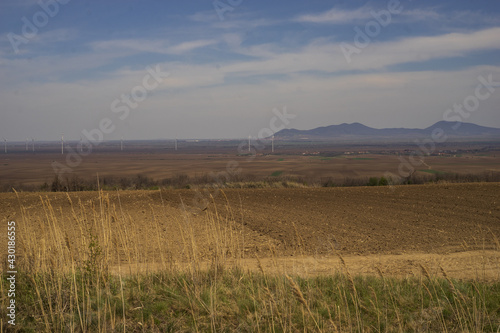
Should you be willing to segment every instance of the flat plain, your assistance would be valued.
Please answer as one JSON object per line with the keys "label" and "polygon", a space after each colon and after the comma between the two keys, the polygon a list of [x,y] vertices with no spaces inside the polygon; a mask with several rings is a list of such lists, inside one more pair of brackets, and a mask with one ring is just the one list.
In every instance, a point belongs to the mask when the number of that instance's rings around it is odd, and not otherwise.
{"label": "flat plain", "polygon": [[[179,228],[196,225],[193,230],[199,258],[211,258],[206,232],[196,233],[206,227],[207,214],[231,212],[225,219],[233,221],[239,235],[238,258],[247,260],[247,266],[254,267],[254,254],[266,258],[273,254],[286,259],[330,257],[337,261],[337,254],[359,258],[363,264],[360,272],[374,272],[374,262],[388,262],[387,273],[415,273],[420,265],[422,254],[452,256],[449,261],[457,264],[449,270],[460,275],[477,275],[476,265],[483,261],[473,259],[471,269],[458,269],[464,258],[475,258],[477,251],[495,251],[500,233],[500,188],[498,183],[453,184],[449,183],[417,186],[397,186],[320,188],[325,179],[341,182],[346,179],[366,179],[406,170],[404,166],[415,146],[404,144],[346,144],[278,143],[274,153],[267,147],[251,156],[235,142],[181,142],[176,152],[170,143],[138,142],[122,151],[115,145],[100,147],[87,156],[81,155],[76,164],[69,164],[76,155],[76,148],[61,155],[57,145],[43,145],[37,152],[23,151],[23,146],[0,156],[0,185],[9,186],[50,184],[55,176],[54,161],[71,169],[63,177],[77,177],[97,182],[97,178],[133,178],[139,174],[157,180],[184,175],[193,179],[204,176],[210,189],[198,186],[191,190],[160,189],[155,191],[111,191],[106,194],[114,208],[119,207],[123,225],[143,229],[139,244],[144,244],[141,262],[152,263],[159,244],[146,241],[157,236],[157,230],[147,227],[153,214],[162,232],[160,240],[168,246],[172,260],[181,263],[189,259],[184,250],[180,250]],[[30,215],[29,224],[43,223],[46,205],[51,204],[61,217],[61,226],[74,247],[83,235],[67,217],[74,215],[71,204],[82,203],[97,205],[99,192],[49,193],[23,193],[0,193],[1,214],[10,218]],[[500,148],[494,143],[450,143],[435,149],[433,156],[418,156],[420,163],[415,168],[416,173],[425,176],[450,173],[475,174],[500,171]],[[299,188],[219,189],[221,183],[257,181],[262,179],[275,180],[290,179],[300,180]],[[116,238],[112,246],[117,249],[124,246]],[[114,266],[124,260],[113,258]],[[364,266],[367,259],[372,263],[369,269]]]}
{"label": "flat plain", "polygon": [[340,183],[347,179],[380,177],[387,173],[398,176],[407,174],[409,165],[417,175],[426,176],[449,173],[476,174],[487,172],[500,173],[500,147],[498,143],[452,143],[435,149],[431,156],[419,155],[412,157],[411,152],[423,153],[415,144],[370,145],[300,144],[289,143],[277,145],[275,153],[271,153],[269,146],[257,152],[253,147],[250,155],[245,147],[238,149],[238,142],[224,143],[181,143],[177,152],[170,146],[146,143],[128,147],[122,152],[119,147],[100,147],[88,155],[80,155],[76,147],[69,153],[62,155],[56,144],[45,146],[35,152],[24,151],[22,146],[7,154],[0,154],[0,185],[19,186],[39,186],[44,183],[50,184],[59,170],[64,169],[61,178],[76,177],[97,182],[97,177],[131,178],[141,174],[156,180],[176,177],[183,175],[194,178],[205,177],[216,182],[216,175],[231,173],[231,177],[225,180],[232,181],[284,177],[301,179],[309,183],[320,183],[328,179]]}
{"label": "flat plain", "polygon": [[[54,162],[67,163],[68,156],[49,149],[35,153],[11,152],[0,157],[0,182],[5,192],[0,194],[0,214],[4,223],[16,221],[16,254],[20,331],[98,331],[102,332],[227,331],[305,331],[334,332],[369,331],[497,331],[500,326],[498,307],[500,270],[500,182],[481,182],[482,176],[472,182],[440,180],[418,185],[365,186],[369,178],[398,173],[403,161],[412,155],[403,147],[282,147],[279,153],[262,152],[254,156],[235,153],[233,146],[210,150],[198,146],[182,152],[148,147],[125,152],[100,150],[84,157],[62,179],[76,177],[100,184],[97,190],[66,192],[39,191],[43,183],[51,183],[56,175],[52,167]],[[422,157],[414,172],[422,176],[457,174],[497,174],[500,158],[497,146],[469,145],[465,147],[448,147],[439,155]],[[136,178],[139,174],[157,181],[153,189],[104,188],[105,179]],[[188,188],[163,187],[161,179],[187,176]],[[357,186],[337,185],[348,179],[358,179]],[[8,237],[1,237],[0,248],[8,249]],[[7,251],[2,251],[1,261],[7,262]],[[202,177],[206,183],[188,183]],[[21,190],[30,185],[35,191]],[[4,296],[1,309],[7,309]],[[3,290],[8,287],[4,277]]]}

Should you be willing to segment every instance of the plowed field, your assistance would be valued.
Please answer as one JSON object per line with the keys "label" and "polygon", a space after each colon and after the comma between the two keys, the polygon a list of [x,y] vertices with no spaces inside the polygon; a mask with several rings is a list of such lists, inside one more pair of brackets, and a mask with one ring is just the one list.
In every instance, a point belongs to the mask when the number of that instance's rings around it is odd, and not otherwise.
{"label": "plowed field", "polygon": [[[37,242],[41,248],[49,245],[54,234],[60,235],[65,250],[75,258],[82,251],[79,247],[88,230],[98,234],[115,270],[122,265],[132,265],[134,269],[153,268],[167,261],[180,267],[195,259],[200,263],[213,257],[214,253],[222,254],[227,262],[237,262],[251,269],[257,269],[259,257],[262,269],[295,271],[304,274],[321,274],[338,268],[339,253],[355,273],[375,273],[377,268],[388,274],[398,275],[419,274],[421,265],[436,273],[441,265],[453,276],[463,278],[499,279],[500,269],[500,183],[476,183],[386,187],[266,189],[232,189],[216,192],[198,192],[190,190],[146,191],[125,191],[104,193],[100,198],[98,192],[64,193],[20,193],[18,197],[10,193],[0,193],[0,214],[3,221],[16,220],[20,255],[25,256],[23,243]],[[6,249],[6,239],[2,238],[0,247]]]}

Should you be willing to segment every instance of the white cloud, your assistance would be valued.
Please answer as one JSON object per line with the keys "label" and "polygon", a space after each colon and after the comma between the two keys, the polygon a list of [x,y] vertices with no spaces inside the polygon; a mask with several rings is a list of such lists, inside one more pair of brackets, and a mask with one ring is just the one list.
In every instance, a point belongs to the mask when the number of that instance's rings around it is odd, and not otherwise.
{"label": "white cloud", "polygon": [[354,21],[366,19],[371,18],[370,9],[366,7],[363,7],[358,9],[352,10],[345,10],[334,8],[322,13],[318,14],[308,14],[299,16],[295,19],[297,22],[318,23],[339,24],[348,23]]}
{"label": "white cloud", "polygon": [[[126,123],[138,133],[135,138],[165,137],[182,128],[189,137],[245,136],[258,129],[259,121],[266,122],[273,107],[285,105],[299,115],[292,127],[309,128],[323,124],[359,121],[375,127],[408,126],[428,126],[433,121],[438,121],[444,110],[471,93],[477,76],[482,73],[495,73],[494,80],[499,81],[500,67],[470,67],[462,70],[401,72],[396,73],[384,71],[388,66],[413,62],[424,62],[451,57],[471,56],[474,52],[499,49],[500,27],[468,32],[454,32],[440,35],[410,37],[381,42],[376,38],[347,64],[337,40],[330,37],[310,39],[305,45],[298,40],[288,43],[283,41],[254,43],[262,31],[252,35],[253,28],[282,24],[286,21],[250,18],[242,12],[235,11],[230,20],[219,21],[214,11],[195,14],[182,32],[163,33],[165,40],[152,34],[145,38],[113,39],[88,43],[91,52],[49,55],[45,53],[10,58],[0,49],[0,99],[2,103],[2,120],[0,130],[13,137],[29,123],[30,130],[36,131],[38,123],[45,124],[38,137],[65,126],[64,133],[78,133],[92,121],[100,119],[109,112],[110,103],[141,83],[146,72],[143,55],[152,53],[163,59],[183,59],[160,64],[162,70],[172,73],[133,113]],[[298,16],[294,21],[330,24],[343,24],[372,19],[369,6],[352,11],[335,9],[322,13]],[[397,20],[417,21],[466,20],[465,15],[442,15],[432,9],[405,10]],[[76,38],[77,32],[61,29],[41,33],[32,46],[60,42]],[[480,123],[494,118],[500,96],[496,95],[482,105],[470,121]],[[110,69],[104,66],[120,64],[115,60],[134,54],[129,67]],[[204,48],[210,48],[221,55],[207,62],[205,56],[197,58]],[[182,54],[190,54],[190,57],[167,57]],[[82,75],[87,69],[93,76]],[[353,39],[343,41],[354,44]],[[207,23],[198,25],[192,21]]]}
{"label": "white cloud", "polygon": [[[105,138],[118,138],[124,134],[129,138],[178,137],[240,137],[255,133],[270,117],[272,108],[285,105],[298,116],[290,126],[297,128],[312,128],[326,123],[333,124],[358,121],[370,126],[379,127],[403,126],[424,127],[442,119],[443,112],[473,92],[479,75],[493,74],[494,82],[500,79],[500,67],[484,66],[455,71],[431,71],[388,73],[360,73],[356,75],[321,77],[312,74],[294,73],[287,80],[268,79],[256,84],[246,82],[226,83],[224,73],[209,65],[196,65],[177,63],[164,63],[159,66],[172,74],[136,108],[126,122],[117,121],[117,132]],[[24,127],[36,132],[36,124],[52,118],[51,125],[44,128],[45,133],[65,131],[69,138],[77,139],[83,129],[90,129],[103,117],[113,116],[110,111],[110,103],[142,82],[146,70],[121,70],[102,78],[71,83],[57,82],[25,84],[15,92],[0,90],[0,97],[4,108],[16,110],[8,116],[9,127],[0,127],[5,136],[15,138]],[[496,94],[481,104],[481,108],[466,120],[477,123],[484,123],[497,117],[495,105],[499,103],[500,95]],[[44,133],[20,133],[19,139],[31,135],[42,138]],[[9,128],[18,128],[15,133]]]}
{"label": "white cloud", "polygon": [[217,44],[217,40],[195,40],[173,45],[169,45],[168,41],[157,39],[121,39],[117,40],[100,41],[91,43],[92,48],[96,51],[123,50],[134,53],[142,53],[147,52],[165,54],[181,54],[189,52],[199,48],[201,48],[212,45]]}
{"label": "white cloud", "polygon": [[[384,42],[373,42],[358,54],[353,55],[353,61],[348,65],[342,54],[339,44],[323,39],[312,40],[310,44],[292,52],[286,51],[278,44],[272,43],[242,47],[242,36],[235,34],[221,35],[221,40],[229,44],[232,52],[257,58],[256,60],[246,61],[225,60],[201,65],[170,63],[173,69],[179,68],[178,77],[189,77],[194,74],[195,79],[183,79],[179,81],[179,87],[197,86],[211,84],[220,84],[225,78],[276,75],[289,75],[300,72],[315,71],[322,73],[341,73],[347,70],[367,70],[380,69],[393,65],[411,62],[421,62],[449,57],[463,56],[477,51],[499,49],[498,39],[500,28],[492,28],[469,33],[453,33],[436,36],[407,38],[396,41]],[[17,86],[16,83],[31,78],[38,80],[57,79],[59,75],[100,67],[120,57],[127,55],[149,52],[164,54],[180,54],[219,43],[218,41],[204,39],[169,45],[165,41],[157,40],[127,39],[95,42],[91,43],[94,53],[66,56],[46,56],[29,59],[20,58],[8,59],[3,58],[2,69],[4,80],[2,86],[6,89]],[[201,75],[195,75],[197,70]],[[204,71],[205,66],[210,70]],[[103,72],[103,76],[110,75]],[[220,64],[220,69],[215,68]],[[191,73],[190,68],[195,69]],[[183,75],[184,70],[187,74]]]}
{"label": "white cloud", "polygon": [[243,38],[241,34],[235,33],[227,33],[222,36],[225,43],[229,46],[234,48],[235,47],[239,47],[241,44],[243,40]]}
{"label": "white cloud", "polygon": [[414,21],[418,21],[433,20],[435,21],[443,19],[443,16],[440,14],[434,9],[414,9],[410,10],[404,10],[400,15],[404,17],[403,20],[404,21],[408,22],[408,20]]}
{"label": "white cloud", "polygon": [[370,45],[359,54],[358,59],[353,60],[353,67],[359,69],[381,68],[386,66],[410,62],[419,62],[450,57],[463,56],[472,52],[488,50],[496,50],[500,49],[500,44],[497,43],[500,32],[500,28],[491,28],[469,33],[452,33],[436,36],[407,38],[397,41],[374,43]]}
{"label": "white cloud", "polygon": [[196,49],[201,48],[208,46],[213,45],[217,43],[217,41],[213,40],[198,40],[194,41],[184,42],[182,43],[168,48],[168,49],[167,53],[182,54]]}
{"label": "white cloud", "polygon": [[[429,21],[436,21],[449,23],[466,23],[468,24],[487,21],[489,23],[498,23],[500,19],[491,17],[480,12],[462,11],[454,11],[445,15],[439,12],[437,7],[433,7],[413,9],[407,9],[403,6],[400,14],[394,15],[391,18],[398,22]],[[316,14],[307,14],[296,17],[294,21],[306,23],[331,24],[355,24],[359,21],[366,21],[374,19],[372,12],[378,12],[386,8],[378,9],[367,5],[360,8],[349,10],[334,8],[324,12]]]}
{"label": "white cloud", "polygon": [[397,41],[383,42],[373,42],[358,54],[354,54],[352,62],[348,64],[343,55],[339,43],[326,42],[320,43],[313,42],[309,45],[296,52],[271,52],[273,48],[269,45],[250,48],[252,54],[260,55],[262,59],[253,61],[235,62],[222,67],[227,74],[242,75],[290,74],[302,71],[316,71],[332,73],[355,69],[362,70],[380,69],[392,65],[414,62],[421,62],[449,57],[464,56],[469,53],[484,50],[491,50],[500,49],[500,45],[497,41],[500,34],[500,28],[491,28],[469,33],[453,33],[435,36],[406,38]]}
{"label": "white cloud", "polygon": [[219,21],[215,22],[212,26],[214,28],[228,30],[246,31],[258,28],[273,26],[286,22],[279,20],[273,20],[265,18],[252,19],[240,18],[234,18],[234,19],[223,21]]}

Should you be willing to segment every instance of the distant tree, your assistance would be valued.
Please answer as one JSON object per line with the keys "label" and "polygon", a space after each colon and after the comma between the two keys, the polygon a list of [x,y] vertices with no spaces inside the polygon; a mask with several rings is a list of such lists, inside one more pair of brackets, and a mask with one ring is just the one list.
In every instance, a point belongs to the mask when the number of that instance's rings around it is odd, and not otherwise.
{"label": "distant tree", "polygon": [[385,186],[389,185],[389,181],[384,177],[381,177],[378,184],[380,186]]}
{"label": "distant tree", "polygon": [[40,186],[40,191],[45,192],[47,192],[49,189],[49,184],[46,182],[44,182],[44,184]]}
{"label": "distant tree", "polygon": [[58,192],[63,190],[63,186],[61,181],[58,175],[56,175],[51,185],[51,191],[54,192]]}

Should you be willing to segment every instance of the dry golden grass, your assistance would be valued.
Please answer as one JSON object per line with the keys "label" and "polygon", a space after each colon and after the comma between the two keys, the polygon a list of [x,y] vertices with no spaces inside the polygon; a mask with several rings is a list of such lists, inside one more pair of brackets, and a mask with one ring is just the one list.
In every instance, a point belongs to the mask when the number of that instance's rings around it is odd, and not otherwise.
{"label": "dry golden grass", "polygon": [[[52,332],[222,332],[294,332],[301,331],[332,332],[364,332],[451,331],[476,332],[500,329],[500,315],[498,308],[500,297],[500,284],[452,280],[442,268],[443,278],[433,275],[422,265],[423,277],[391,278],[379,270],[379,277],[352,276],[343,257],[339,255],[341,267],[332,267],[330,275],[307,278],[276,274],[263,268],[258,257],[260,273],[245,270],[241,263],[244,257],[245,241],[232,206],[226,205],[223,213],[217,205],[212,205],[200,217],[181,209],[178,215],[155,211],[151,206],[149,233],[144,230],[145,226],[134,222],[121,206],[113,204],[106,193],[100,191],[97,200],[90,202],[76,202],[68,195],[72,216],[65,215],[46,198],[39,197],[45,215],[34,218],[25,207],[21,207],[22,215],[19,225],[19,291],[18,326],[13,331]],[[178,243],[171,244],[164,241],[164,218],[173,219]],[[268,249],[277,270],[279,252],[271,243]],[[302,253],[303,239],[295,228],[297,254]],[[145,272],[133,269],[134,264],[150,265],[151,269]],[[6,298],[2,297],[1,318],[5,318]],[[13,330],[3,321],[2,330]],[[2,296],[6,288],[2,279]],[[205,236],[201,242],[200,231]]]}

